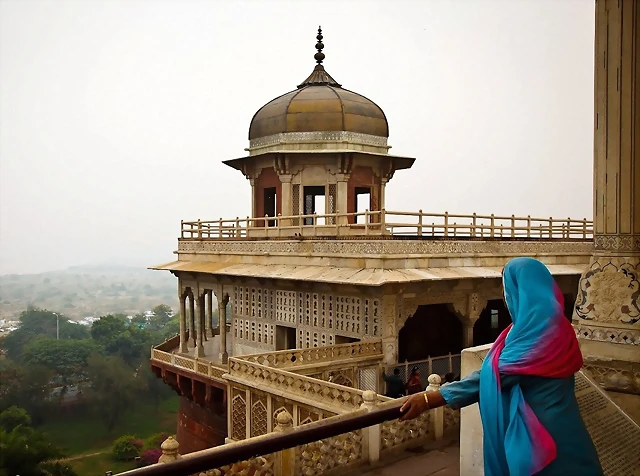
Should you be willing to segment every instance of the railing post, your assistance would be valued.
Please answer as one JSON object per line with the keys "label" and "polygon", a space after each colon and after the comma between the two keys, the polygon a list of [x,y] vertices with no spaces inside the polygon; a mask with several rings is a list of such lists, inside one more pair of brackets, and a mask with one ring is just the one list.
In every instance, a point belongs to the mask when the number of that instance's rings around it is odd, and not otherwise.
{"label": "railing post", "polygon": [[447,237],[448,235],[448,213],[449,212],[445,211],[444,216],[444,236]]}
{"label": "railing post", "polygon": [[527,217],[527,238],[530,238],[531,236],[531,217],[529,214]]}
{"label": "railing post", "polygon": [[490,217],[490,236],[492,239],[495,235],[494,229],[495,227],[495,215],[492,213]]}
{"label": "railing post", "polygon": [[223,219],[221,216],[218,223],[218,237],[221,238],[223,237]]}
{"label": "railing post", "polygon": [[184,220],[181,220],[181,238],[185,238],[184,233]]}
{"label": "railing post", "polygon": [[201,221],[199,218],[197,221],[197,235],[198,239],[202,239],[202,226]]}
{"label": "railing post", "polygon": [[567,233],[565,238],[567,238],[567,239],[571,237],[571,224],[572,222],[570,217],[568,217],[567,220]]}
{"label": "railing post", "polygon": [[418,212],[418,219],[417,234],[418,236],[422,236],[423,230],[422,232],[423,220],[423,212],[421,208]]}
{"label": "railing post", "polygon": [[386,210],[383,208],[380,213],[380,222],[381,234],[386,234]]}
{"label": "railing post", "polygon": [[173,462],[179,459],[181,456],[179,453],[179,442],[170,435],[161,445],[161,449],[163,454],[158,458],[158,464],[164,464]]}
{"label": "railing post", "polygon": [[236,238],[240,237],[240,230],[239,217],[236,217],[235,229],[235,233],[234,234]]}
{"label": "railing post", "polygon": [[250,236],[249,235],[250,222],[250,218],[248,215],[246,218],[246,237]]}
{"label": "railing post", "polygon": [[472,216],[472,226],[471,235],[472,237],[476,237],[477,216],[478,215],[474,212]]}
{"label": "railing post", "polygon": [[586,241],[587,235],[587,220],[585,217],[583,220],[583,239],[585,239]]}
{"label": "railing post", "polygon": [[428,356],[428,372],[430,375],[433,371],[433,361],[431,357],[432,356]]}
{"label": "railing post", "polygon": [[[374,464],[378,462],[380,457],[380,435],[381,437],[380,425],[375,425],[362,429],[363,441],[363,448],[368,450],[367,453],[369,463]],[[377,394],[373,391],[368,390],[363,392],[363,402],[360,408],[369,412],[374,411],[377,405]]]}
{"label": "railing post", "polygon": [[549,237],[550,239],[553,238],[553,217],[549,217]]}
{"label": "railing post", "polygon": [[[276,453],[274,472],[275,476],[294,476],[295,466],[295,448],[290,448]],[[293,430],[293,421],[291,416],[288,411],[285,410],[277,414],[276,418],[277,424],[273,432],[280,433],[287,432]]]}
{"label": "railing post", "polygon": [[[433,425],[432,432],[436,441],[442,439],[444,430],[444,407],[440,407],[431,410],[432,414],[431,424]],[[440,388],[441,379],[439,375],[435,374],[430,374],[428,378],[429,386],[426,388],[426,392],[431,392],[438,391]]]}
{"label": "railing post", "polygon": [[452,355],[450,351],[448,354],[448,364],[449,372],[453,372],[452,359]]}
{"label": "railing post", "polygon": [[365,235],[368,235],[369,233],[369,219],[370,221],[369,209],[367,209],[366,208],[364,217],[365,229]]}
{"label": "railing post", "polygon": [[515,215],[512,214],[511,219],[511,237],[514,238],[515,236]]}

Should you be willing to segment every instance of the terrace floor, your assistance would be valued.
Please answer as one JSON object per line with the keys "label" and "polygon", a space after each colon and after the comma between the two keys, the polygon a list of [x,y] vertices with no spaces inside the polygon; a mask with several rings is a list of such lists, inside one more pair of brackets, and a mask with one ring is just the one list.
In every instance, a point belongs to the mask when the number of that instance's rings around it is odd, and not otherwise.
{"label": "terrace floor", "polygon": [[[209,335],[203,344],[204,350],[204,357],[199,358],[210,361],[215,364],[222,365],[222,364],[219,358],[220,346],[220,337],[217,335],[212,337]],[[196,349],[193,344],[193,340],[189,340],[188,345],[187,353],[181,353],[176,351],[176,355],[180,355],[192,358],[195,358],[196,354]],[[227,337],[227,352],[230,358],[232,355],[232,347],[230,334],[228,332]]]}
{"label": "terrace floor", "polygon": [[398,456],[398,460],[385,464],[385,465],[359,474],[371,476],[460,476],[460,450],[458,442],[455,442],[444,448],[430,450],[426,448],[419,448],[415,450],[406,451]]}

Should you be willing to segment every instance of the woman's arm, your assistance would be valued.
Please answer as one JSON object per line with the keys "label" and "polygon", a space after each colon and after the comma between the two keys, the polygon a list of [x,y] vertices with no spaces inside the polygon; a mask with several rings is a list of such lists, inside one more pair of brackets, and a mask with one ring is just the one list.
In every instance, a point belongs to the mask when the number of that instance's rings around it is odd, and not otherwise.
{"label": "woman's arm", "polygon": [[[479,402],[480,369],[470,374],[459,382],[453,382],[437,391],[427,392],[426,400],[424,391],[414,395],[407,400],[401,409],[403,416],[399,419],[403,421],[415,418],[428,409],[437,408],[448,404],[452,408],[457,409]],[[507,375],[501,374],[501,387],[503,390],[511,387],[519,381],[518,375]]]}

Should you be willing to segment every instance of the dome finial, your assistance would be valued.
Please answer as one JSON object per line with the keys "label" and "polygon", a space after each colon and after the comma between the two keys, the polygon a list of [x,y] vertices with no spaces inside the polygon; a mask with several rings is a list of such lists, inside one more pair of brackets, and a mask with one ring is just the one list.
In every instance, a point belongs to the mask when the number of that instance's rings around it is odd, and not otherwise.
{"label": "dome finial", "polygon": [[342,86],[338,83],[326,72],[322,63],[325,58],[325,54],[321,51],[324,49],[322,30],[319,25],[317,36],[316,35],[317,42],[315,46],[317,50],[314,57],[317,63],[311,75],[302,83],[298,87],[299,89],[308,86],[328,85],[329,86],[340,87]]}
{"label": "dome finial", "polygon": [[316,35],[317,42],[315,46],[317,50],[316,54],[314,56],[315,59],[317,64],[322,64],[323,61],[325,57],[324,53],[321,51],[324,49],[324,45],[322,42],[323,37],[322,32],[321,25],[320,27],[319,25],[317,37]]}

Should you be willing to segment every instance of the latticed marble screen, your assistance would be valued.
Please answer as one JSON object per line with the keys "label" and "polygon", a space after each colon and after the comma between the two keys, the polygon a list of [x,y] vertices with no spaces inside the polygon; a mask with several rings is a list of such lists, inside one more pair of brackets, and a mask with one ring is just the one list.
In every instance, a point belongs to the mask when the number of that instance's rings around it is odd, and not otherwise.
{"label": "latticed marble screen", "polygon": [[[327,213],[332,214],[336,213],[337,195],[337,184],[329,184],[328,188],[327,207]],[[328,224],[335,224],[336,222],[335,216],[327,218]]]}
{"label": "latticed marble screen", "polygon": [[275,325],[282,325],[296,328],[297,348],[307,348],[334,344],[336,335],[354,338],[375,337],[380,335],[379,315],[380,311],[380,303],[378,299],[374,299],[324,293],[296,291],[259,287],[235,286],[234,291],[234,335],[236,342],[270,350],[275,347]]}

